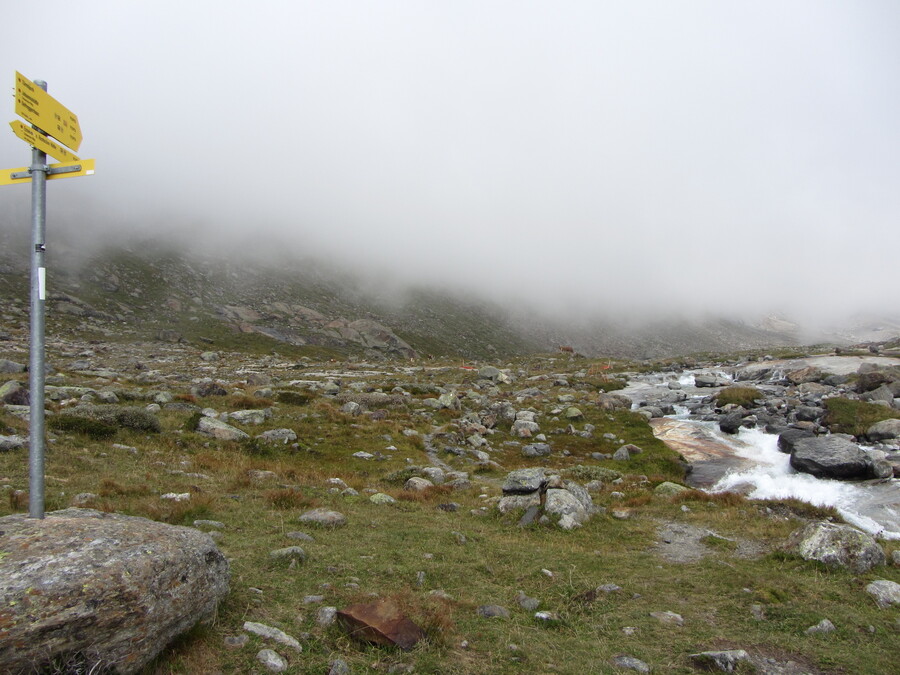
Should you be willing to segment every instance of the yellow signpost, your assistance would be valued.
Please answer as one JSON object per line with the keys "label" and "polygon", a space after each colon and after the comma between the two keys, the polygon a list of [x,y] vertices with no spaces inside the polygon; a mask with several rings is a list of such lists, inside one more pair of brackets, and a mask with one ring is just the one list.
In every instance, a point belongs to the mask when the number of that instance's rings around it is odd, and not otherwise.
{"label": "yellow signpost", "polygon": [[[50,180],[80,176],[93,175],[95,168],[95,159],[87,159],[51,164],[48,167],[46,179]],[[32,182],[32,173],[28,166],[10,169],[0,170],[0,186]]]}
{"label": "yellow signpost", "polygon": [[15,113],[45,133],[51,136],[70,148],[77,151],[82,141],[82,135],[77,116],[56,100],[40,87],[17,71],[15,89]]}
{"label": "yellow signpost", "polygon": [[28,126],[17,120],[10,122],[13,131],[18,137],[31,145],[40,149],[49,155],[62,162],[73,161],[80,159],[73,153],[47,136],[45,136],[33,128]]}
{"label": "yellow signpost", "polygon": [[[44,410],[45,388],[45,334],[46,269],[45,265],[46,193],[46,180],[94,174],[94,159],[81,160],[72,151],[78,151],[82,138],[77,116],[45,92],[48,84],[41,80],[30,80],[17,71],[15,76],[15,112],[33,126],[28,126],[17,120],[9,123],[13,132],[32,147],[32,165],[28,167],[0,170],[0,186],[21,183],[30,183],[32,188],[32,226],[29,382],[31,396],[29,435],[29,517],[44,518],[44,494],[45,425]],[[48,155],[62,161],[55,164],[47,165]]]}

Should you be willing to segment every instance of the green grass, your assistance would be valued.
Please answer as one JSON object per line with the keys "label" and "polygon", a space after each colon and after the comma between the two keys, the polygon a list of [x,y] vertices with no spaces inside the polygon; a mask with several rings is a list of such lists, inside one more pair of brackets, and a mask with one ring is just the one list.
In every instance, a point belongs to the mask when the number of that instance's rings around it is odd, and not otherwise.
{"label": "green grass", "polygon": [[[553,420],[558,390],[545,385],[546,395],[514,406],[533,406],[554,453],[548,458],[526,460],[505,422],[487,435],[500,468],[476,471],[473,462],[442,451],[440,459],[470,473],[475,487],[453,493],[441,488],[416,496],[401,489],[411,465],[429,465],[421,436],[405,437],[403,429],[454,434],[465,411],[435,413],[424,409],[418,396],[389,409],[386,420],[342,414],[336,401],[314,396],[302,405],[275,401],[273,417],[261,425],[242,427],[254,436],[268,429],[289,427],[298,433],[298,447],[215,441],[196,432],[190,411],[162,410],[159,433],[120,427],[112,440],[78,431],[53,429],[47,457],[47,504],[64,509],[76,493],[93,492],[91,507],[187,526],[200,517],[226,523],[219,545],[232,565],[231,591],[212,624],[187,633],[148,668],[146,674],[258,671],[255,653],[268,646],[288,657],[291,673],[324,673],[333,657],[344,658],[354,672],[384,673],[397,664],[410,664],[419,673],[613,673],[612,658],[625,652],[652,664],[654,672],[693,673],[688,654],[708,649],[745,648],[832,672],[890,673],[896,661],[896,611],[876,609],[863,587],[876,577],[900,581],[898,568],[882,568],[863,576],[829,570],[777,552],[778,547],[805,517],[826,517],[829,513],[788,503],[765,506],[736,495],[712,495],[691,491],[670,498],[651,492],[658,481],[684,479],[679,457],[654,437],[644,418],[628,411],[606,412],[596,406],[597,389],[574,390],[584,417],[573,426],[595,425],[591,439],[566,433],[567,419]],[[516,527],[518,513],[502,517],[491,507],[507,471],[522,466],[542,466],[584,483],[597,477],[604,485],[593,501],[608,510],[571,533],[550,526]],[[358,644],[337,627],[320,627],[314,619],[319,605],[303,605],[303,596],[325,594],[325,604],[341,608],[370,598],[370,593],[393,597],[426,632],[428,638],[408,653]],[[667,562],[656,553],[657,528],[671,520],[707,530],[708,557],[688,565]],[[271,624],[296,637],[308,632],[302,656],[255,637],[241,650],[224,649],[223,638],[239,633],[247,620]],[[450,365],[437,373],[393,374],[375,383],[385,391],[398,384],[410,390],[431,382],[455,386],[471,375]],[[316,541],[301,543],[309,558],[296,569],[270,562],[269,551],[298,543],[285,535],[294,530],[308,531]],[[334,531],[302,527],[298,515],[318,505],[345,513],[348,525]],[[0,454],[0,476],[14,489],[27,489],[27,463],[20,452]],[[560,621],[545,626],[514,602],[518,589],[541,601],[540,609],[556,613]],[[644,449],[627,462],[593,460],[591,452],[613,453],[622,441]],[[239,395],[196,401],[224,413],[248,402]],[[510,620],[481,619],[475,609],[483,604],[500,604],[511,610]],[[839,628],[825,639],[803,632],[826,616]],[[666,627],[648,615],[669,610],[684,616],[684,627]],[[330,477],[340,477],[360,495],[347,497],[329,490]],[[374,506],[366,490],[386,491],[398,499],[394,505]],[[0,501],[0,515],[28,508],[21,496]],[[759,557],[740,558],[740,540],[753,541],[763,553]],[[0,413],[2,426],[19,434],[27,428],[23,421]],[[164,492],[191,493],[186,503],[159,499]],[[383,456],[381,460],[362,460],[351,455],[359,450]],[[595,592],[598,586],[613,583],[622,588],[614,593]],[[762,605],[766,620],[754,620],[751,605]],[[458,502],[457,511],[443,511],[438,504]],[[112,441],[136,448],[136,454],[112,446]],[[628,519],[613,518],[613,509],[627,510]],[[287,370],[272,374],[288,380],[297,374]],[[503,396],[523,385],[502,386]],[[440,589],[449,599],[428,595]]]}
{"label": "green grass", "polygon": [[862,437],[872,425],[885,419],[900,418],[900,413],[889,408],[866,402],[836,397],[825,400],[826,413],[823,422],[833,433],[844,433]]}
{"label": "green grass", "polygon": [[758,401],[764,398],[764,394],[754,387],[740,386],[733,386],[720,390],[716,395],[716,402],[719,407],[723,407],[731,404],[747,408],[753,407]]}

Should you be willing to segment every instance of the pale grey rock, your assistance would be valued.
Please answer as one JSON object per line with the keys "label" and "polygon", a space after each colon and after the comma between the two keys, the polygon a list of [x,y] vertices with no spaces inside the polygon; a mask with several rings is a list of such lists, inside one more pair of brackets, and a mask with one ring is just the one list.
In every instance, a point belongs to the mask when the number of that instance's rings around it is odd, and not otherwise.
{"label": "pale grey rock", "polygon": [[289,561],[304,562],[307,558],[306,552],[300,546],[291,546],[271,551],[269,555],[272,560],[280,562]]}
{"label": "pale grey rock", "polygon": [[270,649],[263,649],[258,652],[256,657],[258,662],[270,672],[279,673],[286,671],[288,667],[287,661],[280,655],[276,652]]}
{"label": "pale grey rock", "polygon": [[343,659],[336,659],[330,662],[329,667],[328,675],[350,675],[351,671],[349,666]]}
{"label": "pale grey rock", "polygon": [[889,580],[876,580],[867,585],[865,590],[874,598],[876,603],[880,608],[885,609],[893,605],[900,605],[900,584]]}
{"label": "pale grey rock", "polygon": [[511,433],[515,436],[522,438],[529,438],[540,431],[540,427],[536,422],[523,420],[517,420],[512,424]]}
{"label": "pale grey rock", "polygon": [[518,590],[515,599],[517,603],[523,610],[531,612],[535,611],[540,605],[540,600],[527,596],[522,590]]}
{"label": "pale grey rock", "polygon": [[297,435],[292,429],[285,428],[268,430],[256,436],[257,439],[267,443],[280,444],[286,444],[291,443],[297,440]]}
{"label": "pale grey rock", "polygon": [[525,468],[512,471],[507,475],[502,488],[505,494],[528,494],[540,490],[547,482],[547,477],[544,468]]}
{"label": "pale grey rock", "polygon": [[5,436],[0,435],[0,452],[3,452],[17,450],[24,448],[28,443],[28,439],[17,435]]}
{"label": "pale grey rock", "polygon": [[540,494],[537,492],[527,494],[515,494],[505,495],[498,501],[497,506],[498,510],[504,514],[518,510],[525,510],[531,507],[540,505]]}
{"label": "pale grey rock", "polygon": [[551,517],[556,517],[558,525],[562,528],[568,530],[581,525],[588,519],[589,513],[575,495],[565,489],[547,489],[544,507],[544,513]]}
{"label": "pale grey rock", "polygon": [[892,440],[900,437],[900,419],[888,419],[876,423],[868,428],[866,435],[871,442],[878,442],[888,440]]}
{"label": "pale grey rock", "polygon": [[298,651],[302,651],[302,647],[298,640],[277,628],[260,623],[246,621],[243,625],[243,630],[245,631],[276,642],[285,646],[290,647]]}
{"label": "pale grey rock", "polygon": [[805,633],[809,635],[816,634],[823,634],[832,632],[836,629],[833,623],[826,618],[821,620],[819,623],[806,629]]}
{"label": "pale grey rock", "polygon": [[722,672],[735,672],[741,662],[745,662],[750,660],[750,655],[744,650],[738,649],[736,650],[714,651],[703,652],[690,655],[690,659],[698,666],[707,670],[718,670]]}
{"label": "pale grey rock", "polygon": [[530,458],[536,458],[550,455],[552,451],[550,446],[545,443],[533,443],[524,446],[521,452],[523,456]]}
{"label": "pale grey rock", "polygon": [[634,657],[627,655],[619,655],[613,658],[614,664],[618,667],[636,671],[640,673],[650,673],[652,670],[648,664]]}
{"label": "pale grey rock", "polygon": [[248,425],[258,425],[262,424],[273,415],[271,409],[264,409],[262,410],[241,410],[228,413],[229,418],[241,424]]}
{"label": "pale grey rock", "polygon": [[414,476],[410,478],[405,482],[404,487],[405,490],[420,492],[434,486],[432,482],[424,478]]}
{"label": "pale grey rock", "polygon": [[673,496],[691,489],[687,487],[670,481],[666,481],[661,483],[654,488],[654,493],[659,495],[668,496]]}
{"label": "pale grey rock", "polygon": [[0,359],[0,374],[13,374],[24,373],[27,369],[26,365],[6,359]]}
{"label": "pale grey rock", "polygon": [[238,441],[248,439],[249,435],[242,431],[225,423],[211,417],[201,417],[196,430],[200,433],[220,440],[233,441]]}
{"label": "pale grey rock", "polygon": [[316,623],[323,628],[334,624],[338,611],[336,607],[330,606],[324,606],[319,609],[316,614]]}
{"label": "pale grey rock", "polygon": [[494,618],[509,619],[511,615],[507,608],[497,605],[482,605],[477,608],[477,614],[483,618],[487,618],[489,619]]}
{"label": "pale grey rock", "polygon": [[7,618],[0,648],[0,668],[4,673],[48,669],[54,659],[81,652],[89,669],[101,664],[120,673],[135,673],[148,663],[177,636],[214,614],[217,604],[228,593],[229,565],[208,535],[191,528],[179,527],[139,518],[82,509],[71,509],[48,513],[43,520],[27,518],[24,513],[0,518],[3,582],[0,586],[0,603]]}
{"label": "pale grey rock", "polygon": [[362,412],[362,408],[359,403],[353,401],[349,401],[341,406],[340,411],[345,414],[353,416],[357,416]]}
{"label": "pale grey rock", "polygon": [[658,611],[656,612],[651,612],[650,615],[661,623],[668,625],[683,626],[684,620],[680,614],[669,611]]}
{"label": "pale grey rock", "polygon": [[375,493],[370,496],[369,499],[370,502],[377,505],[386,505],[396,503],[396,499],[391,496],[384,493]]}
{"label": "pale grey rock", "polygon": [[444,470],[438,467],[425,467],[422,472],[426,478],[436,485],[440,485],[445,483],[447,478]]}
{"label": "pale grey rock", "polygon": [[317,508],[306,512],[299,517],[300,522],[308,523],[318,525],[322,527],[335,528],[346,525],[347,520],[345,516],[339,512],[322,508]]}
{"label": "pale grey rock", "polygon": [[815,522],[797,530],[790,535],[784,547],[787,552],[794,553],[807,560],[814,560],[831,567],[844,567],[858,573],[863,573],[886,562],[886,556],[880,545],[868,534],[848,525],[842,525],[826,522]]}

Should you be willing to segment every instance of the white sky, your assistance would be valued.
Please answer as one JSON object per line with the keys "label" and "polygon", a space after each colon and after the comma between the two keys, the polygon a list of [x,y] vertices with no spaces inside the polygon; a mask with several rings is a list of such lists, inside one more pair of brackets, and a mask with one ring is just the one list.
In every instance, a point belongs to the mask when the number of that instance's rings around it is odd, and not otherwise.
{"label": "white sky", "polygon": [[[587,312],[623,307],[720,311],[900,309],[898,282],[900,238],[900,1],[686,1],[304,1],[50,2],[5,6],[0,27],[0,82],[6,81],[8,121],[13,119],[14,71],[49,81],[49,92],[78,114],[84,135],[80,156],[97,158],[97,175],[50,183],[48,234],[88,219],[99,228],[157,238],[186,236],[196,248],[211,238],[241,255],[250,240],[278,251],[292,250],[414,279]],[[28,207],[29,189],[3,186],[0,190],[0,227],[17,227]],[[0,134],[0,166],[28,165],[29,148],[8,129]]]}

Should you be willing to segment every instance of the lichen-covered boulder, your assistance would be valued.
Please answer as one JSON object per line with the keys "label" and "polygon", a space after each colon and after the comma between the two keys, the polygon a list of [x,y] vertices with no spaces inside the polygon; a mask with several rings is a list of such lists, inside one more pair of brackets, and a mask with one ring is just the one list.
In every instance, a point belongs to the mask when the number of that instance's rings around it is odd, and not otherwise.
{"label": "lichen-covered boulder", "polygon": [[153,659],[171,640],[213,614],[229,587],[229,565],[209,535],[192,528],[179,527],[144,519],[84,509],[69,509],[48,513],[44,520],[18,514],[0,518],[0,672],[40,672],[62,664],[76,663],[87,672],[99,665],[116,673],[134,673]]}
{"label": "lichen-covered boulder", "polygon": [[806,560],[818,561],[830,567],[844,567],[858,573],[863,573],[879,565],[885,565],[886,555],[881,547],[872,536],[849,525],[842,525],[826,522],[814,522],[807,525],[791,534],[784,547],[787,552],[799,555]]}

